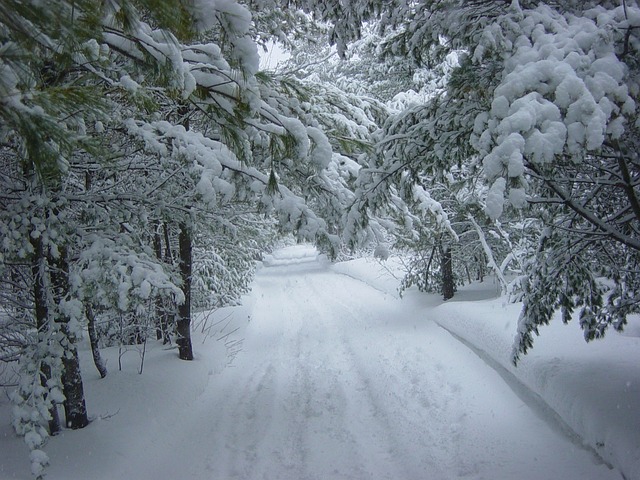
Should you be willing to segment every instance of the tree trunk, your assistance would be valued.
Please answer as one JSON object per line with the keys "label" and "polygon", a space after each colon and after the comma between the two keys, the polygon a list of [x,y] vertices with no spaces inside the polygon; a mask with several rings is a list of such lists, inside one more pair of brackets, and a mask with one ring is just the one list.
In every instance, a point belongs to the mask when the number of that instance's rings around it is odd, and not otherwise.
{"label": "tree trunk", "polygon": [[[61,343],[64,353],[62,357],[63,369],[62,381],[63,385],[65,417],[67,428],[76,429],[84,428],[89,423],[87,414],[81,373],[77,351],[75,333],[69,330],[69,319],[62,311],[57,311],[55,317],[62,335]],[[69,292],[69,269],[66,248],[60,247],[58,258],[50,257],[49,262],[52,267],[51,280],[54,298],[58,306]]]}
{"label": "tree trunk", "polygon": [[95,323],[95,316],[91,306],[88,302],[85,306],[85,312],[88,323],[88,332],[94,363],[102,379],[105,378],[108,372],[106,366],[101,357],[100,351],[99,349]]}
{"label": "tree trunk", "polygon": [[486,263],[486,262],[483,256],[478,254],[478,255],[473,256],[476,263],[478,269],[477,280],[481,282],[483,282],[484,278],[484,270]]}
{"label": "tree trunk", "polygon": [[163,225],[163,231],[165,243],[164,259],[166,263],[171,264],[173,263],[173,252],[172,254],[169,232],[166,222]]}
{"label": "tree trunk", "polygon": [[[166,298],[163,301],[163,313],[162,320],[164,324],[165,332],[165,336],[163,340],[163,344],[170,343],[171,334],[175,329],[176,321],[177,323],[176,314],[177,306],[173,300]],[[165,221],[163,224],[163,229],[165,244],[164,260],[166,264],[173,265],[174,261],[174,256],[172,251],[168,226]]]}
{"label": "tree trunk", "polygon": [[146,335],[144,329],[144,327],[141,323],[141,319],[135,314],[133,314],[130,319],[127,329],[126,344],[131,345],[142,345],[146,340]]}
{"label": "tree trunk", "polygon": [[185,360],[193,360],[193,354],[190,331],[191,319],[191,289],[192,267],[192,240],[191,233],[186,225],[181,223],[179,237],[179,263],[182,282],[182,288],[184,295],[184,302],[178,306],[177,337],[177,342],[179,350],[179,358]]}
{"label": "tree trunk", "polygon": [[[45,273],[46,258],[44,254],[41,238],[34,239],[32,236],[30,240],[34,248],[35,258],[32,266],[32,270],[34,286],[34,300],[36,323],[38,332],[43,332],[49,329],[48,318],[47,297],[45,283]],[[48,422],[49,432],[51,436],[61,431],[61,425],[57,407],[54,403],[49,410],[50,418]],[[43,362],[41,364],[40,383],[48,391],[48,381],[52,377],[50,365]]]}
{"label": "tree trunk", "polygon": [[452,254],[450,245],[441,245],[442,277],[442,291],[444,300],[447,300],[453,297],[455,292],[455,284],[452,266]]}
{"label": "tree trunk", "polygon": [[[163,311],[161,298],[157,298],[155,302],[156,320],[155,318],[156,332],[156,339],[159,340],[163,338],[164,334],[162,326],[162,317]],[[161,239],[159,231],[159,223],[154,221],[154,228],[153,245],[155,254],[157,259],[160,260],[162,259],[162,248]]]}
{"label": "tree trunk", "polygon": [[[186,224],[180,224],[179,243],[179,264],[182,282],[182,288],[184,295],[184,303],[178,306],[177,337],[177,342],[179,349],[179,358],[185,360],[193,360],[193,354],[190,331],[191,319],[191,298],[192,276],[192,233]],[[189,108],[186,104],[181,104],[178,109],[179,121],[187,131],[190,127],[189,118]],[[169,244],[167,240],[167,248],[169,248]]]}
{"label": "tree trunk", "polygon": [[431,266],[436,250],[437,245],[434,244],[424,273],[425,277],[424,278],[424,290],[427,291],[429,290],[430,279],[431,273]]}
{"label": "tree trunk", "polygon": [[[64,404],[66,424],[67,428],[76,429],[84,428],[89,423],[84,395],[80,366],[76,347],[71,341],[63,360],[64,371],[63,376],[63,392],[65,396],[65,400]],[[68,339],[71,335],[64,323],[61,329]]]}

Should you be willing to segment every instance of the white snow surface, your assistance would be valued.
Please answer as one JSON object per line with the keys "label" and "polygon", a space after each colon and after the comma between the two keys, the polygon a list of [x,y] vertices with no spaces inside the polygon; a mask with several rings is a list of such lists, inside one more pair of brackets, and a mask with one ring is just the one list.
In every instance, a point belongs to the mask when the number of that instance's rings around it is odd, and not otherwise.
{"label": "white snow surface", "polygon": [[[122,370],[118,371],[118,350],[103,349],[110,373],[101,380],[92,365],[88,348],[81,352],[87,402],[94,421],[86,428],[52,437],[44,448],[51,460],[47,479],[376,479],[599,480],[640,478],[640,414],[636,408],[640,386],[640,353],[637,324],[625,335],[612,333],[602,341],[585,346],[577,326],[556,324],[544,329],[533,350],[516,369],[508,363],[520,306],[504,304],[491,281],[463,288],[452,301],[444,303],[435,296],[411,292],[398,299],[397,260],[362,259],[331,265],[310,246],[296,245],[267,256],[242,307],[225,308],[199,316],[194,325],[194,362],[178,361],[176,351],[149,340],[141,373],[141,349],[132,347],[122,357]],[[27,446],[10,430],[8,399],[0,396],[0,479],[31,479]]]}

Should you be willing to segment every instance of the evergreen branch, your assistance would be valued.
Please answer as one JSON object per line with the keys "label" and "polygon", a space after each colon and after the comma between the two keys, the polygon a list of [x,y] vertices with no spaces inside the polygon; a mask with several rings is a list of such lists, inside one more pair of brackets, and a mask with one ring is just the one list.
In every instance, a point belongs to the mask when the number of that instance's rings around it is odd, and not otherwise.
{"label": "evergreen branch", "polygon": [[596,226],[602,231],[608,234],[612,239],[637,251],[640,251],[640,241],[639,241],[624,234],[608,223],[596,217],[594,213],[584,208],[580,205],[576,203],[574,199],[559,185],[555,181],[540,174],[538,167],[529,161],[527,167],[540,176],[543,180],[559,197],[565,204],[581,217]]}

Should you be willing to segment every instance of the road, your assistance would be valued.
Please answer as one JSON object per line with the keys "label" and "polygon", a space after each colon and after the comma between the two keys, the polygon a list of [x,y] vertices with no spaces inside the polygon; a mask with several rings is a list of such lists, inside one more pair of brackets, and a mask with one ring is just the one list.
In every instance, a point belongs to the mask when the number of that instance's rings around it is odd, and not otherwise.
{"label": "road", "polygon": [[259,273],[252,292],[255,300],[243,351],[234,365],[198,403],[196,421],[187,429],[189,438],[209,440],[195,444],[191,450],[191,472],[185,472],[189,478],[243,479],[426,479],[430,480],[469,479],[563,479],[618,479],[620,475],[600,464],[592,455],[553,427],[553,421],[531,409],[500,377],[476,355],[429,319],[427,311],[410,305],[358,281],[333,272],[296,249]]}

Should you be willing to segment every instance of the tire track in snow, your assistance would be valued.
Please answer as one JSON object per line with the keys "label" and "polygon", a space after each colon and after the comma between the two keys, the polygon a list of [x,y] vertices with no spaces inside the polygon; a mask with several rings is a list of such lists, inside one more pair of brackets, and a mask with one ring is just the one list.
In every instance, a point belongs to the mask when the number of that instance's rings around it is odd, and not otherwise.
{"label": "tire track in snow", "polygon": [[[433,345],[440,348],[434,354],[426,348],[416,348],[414,353],[400,347],[393,356],[389,349],[378,346],[379,366],[385,365],[388,369],[390,382],[400,388],[407,385],[411,386],[383,403],[394,423],[389,425],[389,433],[399,440],[398,454],[404,453],[409,462],[419,462],[420,455],[404,438],[414,425],[425,424],[429,432],[415,437],[418,444],[429,452],[428,459],[417,466],[435,465],[435,470],[425,470],[419,475],[420,468],[412,470],[406,478],[483,478],[482,473],[496,469],[506,471],[513,468],[513,459],[502,457],[509,454],[511,437],[515,440],[514,445],[529,447],[530,441],[525,434],[515,438],[509,417],[500,418],[500,409],[495,410],[485,403],[478,403],[474,397],[477,381],[466,382],[468,375],[454,370],[447,365],[447,359],[458,365],[463,356],[471,370],[487,378],[493,377],[491,384],[499,377],[502,382],[496,392],[496,404],[508,406],[512,402],[504,392],[507,388],[513,393],[511,385],[483,359],[482,366],[468,357],[466,346],[459,343],[437,324],[423,319],[420,331],[438,338]],[[353,296],[346,293],[348,288],[334,291],[331,300],[336,316],[345,310],[353,320],[373,319],[373,324],[387,324],[378,319],[384,312],[372,305],[353,301]],[[385,369],[371,369],[371,356],[360,342],[353,342],[355,335],[341,338],[360,360],[353,363],[363,367],[363,377],[378,382]],[[522,418],[517,418],[517,424],[532,425],[531,418],[540,415],[524,400]],[[552,437],[558,430],[557,426],[550,426],[550,444],[571,452],[572,447]],[[554,447],[540,448],[532,437],[534,451],[551,459],[554,455]],[[497,454],[494,459],[485,453],[492,449],[474,449],[479,442],[494,446]],[[548,474],[533,471],[530,478],[549,478]],[[420,395],[424,391],[439,394],[428,398]],[[590,478],[605,478],[590,476],[595,473],[586,468]],[[401,363],[405,366],[400,370],[393,366]],[[495,420],[486,424],[490,414]],[[423,335],[424,342],[429,342],[429,336]],[[383,338],[378,334],[373,338],[378,341]],[[551,464],[545,467],[553,471],[555,467]],[[574,439],[568,438],[573,445],[578,445]],[[368,284],[354,279],[366,288]],[[393,318],[394,312],[389,310],[388,315]],[[548,418],[543,419],[548,429]],[[601,459],[596,459],[596,464],[602,464]],[[451,345],[451,351],[442,347]],[[492,422],[500,428],[494,430]],[[404,319],[400,323],[411,324]],[[397,338],[389,343],[397,344]],[[407,309],[397,308],[403,313]],[[555,472],[556,478],[562,476]]]}
{"label": "tire track in snow", "polygon": [[[388,453],[402,469],[401,478],[428,478],[433,480],[450,478],[451,466],[460,457],[457,439],[465,416],[462,411],[454,415],[455,421],[450,418],[455,405],[451,405],[453,396],[459,393],[460,385],[452,384],[444,376],[444,370],[440,362],[432,364],[421,349],[413,354],[422,358],[407,363],[408,352],[397,349],[390,351],[382,345],[377,345],[375,353],[357,348],[355,340],[360,333],[354,328],[348,335],[345,331],[339,336],[342,347],[350,357],[350,362],[356,369],[361,388],[373,412],[373,419],[388,438],[389,448]],[[347,289],[336,289],[327,304],[338,324],[361,327],[368,319],[374,325],[379,322],[378,317],[384,313],[384,309],[393,307],[364,305],[355,311],[351,306],[353,298],[347,295]],[[313,286],[316,295],[320,296],[328,294]],[[440,392],[438,396],[427,397],[427,392]],[[421,365],[425,368],[415,372],[414,365]],[[403,390],[405,385],[411,385],[411,391]],[[355,280],[355,284],[362,288],[362,283]],[[392,309],[386,314],[394,315]]]}
{"label": "tire track in snow", "polygon": [[[217,389],[211,394],[214,404],[200,406],[204,410],[214,412],[211,421],[211,457],[209,461],[212,478],[237,479],[274,478],[303,480],[307,478],[298,466],[304,465],[304,454],[297,448],[296,429],[290,424],[289,411],[294,408],[286,392],[291,390],[293,381],[289,358],[296,355],[295,344],[291,345],[292,331],[279,331],[267,322],[279,308],[282,298],[261,298],[261,307],[255,310],[245,333],[245,348],[232,369],[227,369],[219,379]],[[292,435],[280,435],[285,424]],[[289,311],[280,311],[281,316],[289,316]]]}
{"label": "tire track in snow", "polygon": [[[405,468],[391,455],[393,450],[388,433],[388,425],[376,421],[378,406],[373,403],[370,395],[354,394],[369,391],[367,381],[360,375],[360,371],[345,343],[339,341],[341,324],[336,322],[336,318],[341,318],[330,305],[333,300],[333,289],[321,292],[316,283],[319,278],[324,285],[327,278],[322,273],[304,278],[309,306],[318,315],[309,326],[308,334],[325,341],[317,341],[316,348],[310,344],[309,364],[312,368],[315,390],[315,410],[321,412],[308,418],[314,429],[309,441],[323,444],[323,448],[327,448],[336,468],[326,473],[334,475],[346,475],[339,478],[407,478]],[[332,442],[333,448],[326,447]],[[330,343],[329,348],[322,343]]]}
{"label": "tire track in snow", "polygon": [[[367,478],[367,472],[362,468],[367,462],[356,447],[357,439],[346,427],[349,413],[346,411],[347,395],[343,384],[345,369],[340,353],[331,347],[327,349],[326,341],[333,343],[327,336],[325,307],[312,295],[308,295],[309,289],[308,278],[313,273],[300,276],[293,282],[284,282],[288,287],[286,294],[289,303],[293,308],[288,313],[293,317],[292,321],[297,324],[296,340],[297,352],[291,357],[295,358],[296,381],[291,386],[291,395],[295,402],[293,413],[296,435],[303,442],[301,448],[309,454],[304,463],[306,470],[305,475],[311,478],[325,478],[339,474],[345,476],[339,478]],[[297,293],[306,293],[298,297]]]}
{"label": "tire track in snow", "polygon": [[[314,334],[319,328],[313,324],[323,320],[323,308],[307,295],[297,298],[296,293],[309,292],[304,275],[293,279],[280,275],[259,281],[257,290],[265,296],[258,303],[252,322],[254,328],[247,331],[256,341],[247,344],[247,349],[259,351],[270,364],[262,374],[260,368],[248,375],[243,372],[255,366],[255,359],[240,362],[236,371],[242,379],[239,385],[244,394],[232,400],[235,405],[228,410],[228,416],[243,421],[223,422],[221,434],[229,439],[223,447],[228,453],[222,469],[224,478],[322,479],[328,476],[316,473],[326,471],[328,475],[346,472],[348,476],[339,478],[367,478],[368,474],[359,467],[367,462],[354,447],[357,439],[344,427],[347,423],[345,408],[347,394],[336,373],[339,366]],[[270,412],[257,412],[255,420],[253,413],[266,404],[270,404]],[[264,397],[269,389],[273,398],[267,402]],[[270,418],[259,421],[258,415],[265,415]],[[331,460],[339,463],[331,466]]]}
{"label": "tire track in snow", "polygon": [[256,370],[243,387],[242,394],[234,403],[235,405],[226,418],[228,423],[226,432],[223,436],[227,452],[226,473],[225,478],[253,478],[254,470],[259,457],[259,446],[271,428],[275,396],[272,386],[275,376],[275,367],[271,363],[262,371]]}
{"label": "tire track in snow", "polygon": [[[292,305],[276,294],[271,285],[264,284],[265,298],[259,300],[247,334],[255,340],[246,347],[252,355],[242,361],[237,372],[238,388],[245,392],[248,401],[239,400],[231,418],[237,420],[230,425],[239,455],[227,459],[227,473],[240,473],[231,478],[260,478],[305,479],[309,478],[303,470],[306,455],[301,439],[305,427],[297,419],[295,413],[299,407],[301,389],[296,386],[301,380],[300,373],[292,360],[299,357],[301,348],[295,326],[279,320],[274,326],[269,321],[293,316]],[[257,389],[251,380],[243,382],[246,372],[267,362],[269,375],[264,377]],[[268,414],[268,422],[261,423],[260,417]],[[289,432],[285,437],[283,431]],[[291,283],[283,277],[283,281]]]}

